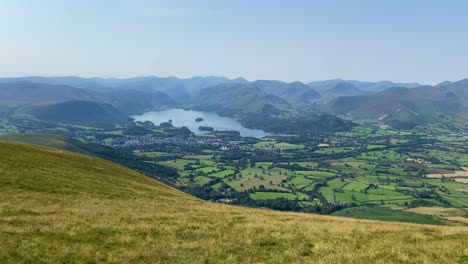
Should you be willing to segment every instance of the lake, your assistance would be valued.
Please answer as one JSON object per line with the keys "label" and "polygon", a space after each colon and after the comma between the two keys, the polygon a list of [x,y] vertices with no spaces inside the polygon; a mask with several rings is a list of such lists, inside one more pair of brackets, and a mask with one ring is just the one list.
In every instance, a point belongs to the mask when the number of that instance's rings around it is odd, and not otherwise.
{"label": "lake", "polygon": [[[240,132],[240,135],[244,137],[252,137],[261,138],[272,134],[270,134],[261,130],[245,128],[241,125],[239,121],[233,118],[223,117],[215,113],[210,112],[176,109],[169,109],[171,110],[157,111],[151,111],[140,115],[132,116],[137,121],[150,121],[156,125],[158,125],[163,122],[168,122],[168,120],[172,120],[172,124],[177,127],[185,126],[195,133],[199,134],[208,132],[198,130],[199,126],[208,126],[213,128],[218,131],[223,131],[234,130]],[[203,118],[203,121],[199,122],[194,121],[198,118]]]}

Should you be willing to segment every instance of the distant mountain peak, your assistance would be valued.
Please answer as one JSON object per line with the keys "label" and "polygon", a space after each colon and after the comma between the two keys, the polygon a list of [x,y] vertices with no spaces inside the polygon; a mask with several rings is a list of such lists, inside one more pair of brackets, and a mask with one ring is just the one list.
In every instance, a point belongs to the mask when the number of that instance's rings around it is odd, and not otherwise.
{"label": "distant mountain peak", "polygon": [[240,83],[248,83],[249,81],[242,77],[237,77],[239,78],[232,79],[233,82]]}

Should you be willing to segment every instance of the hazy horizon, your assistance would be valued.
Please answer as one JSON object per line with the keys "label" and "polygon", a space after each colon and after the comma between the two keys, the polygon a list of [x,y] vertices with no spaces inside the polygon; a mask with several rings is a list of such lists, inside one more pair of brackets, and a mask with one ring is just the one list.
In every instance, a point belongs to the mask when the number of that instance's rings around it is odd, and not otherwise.
{"label": "hazy horizon", "polygon": [[423,84],[435,84],[446,81],[455,81],[468,77],[468,52],[466,48],[468,27],[468,3],[463,1],[371,1],[238,1],[234,2],[204,1],[48,1],[14,1],[0,0],[0,31],[4,37],[0,45],[0,76],[5,77],[34,76],[69,76],[115,78],[128,78],[138,76],[172,76],[183,78],[198,76],[221,76],[231,78],[243,77],[249,80],[274,80],[307,82],[334,79],[369,81],[417,82]]}
{"label": "hazy horizon", "polygon": [[448,81],[454,82],[467,78],[463,78],[458,80],[446,80],[441,82],[429,84],[430,83],[424,83],[413,81],[406,82],[395,80],[386,79],[378,80],[370,80],[348,79],[341,78],[321,79],[304,81],[300,80],[294,80],[270,79],[249,79],[242,76],[234,77],[224,76],[210,75],[184,76],[185,77],[177,76],[167,76],[149,75],[131,76],[127,77],[97,76],[86,76],[72,75],[67,75],[30,75],[4,76],[0,76],[0,79],[5,78],[32,78],[36,77],[47,78],[74,78],[91,79],[95,78],[106,79],[119,79],[121,80],[137,78],[152,78],[150,77],[159,78],[176,78],[180,79],[203,78],[213,77],[218,78],[226,78],[231,80],[238,79],[244,79],[249,82],[266,80],[271,81],[280,81],[290,83],[298,81],[306,84],[311,82],[315,82],[335,80],[349,81],[370,82],[383,82],[387,81],[397,83],[417,83],[423,85],[436,85],[440,83]]}

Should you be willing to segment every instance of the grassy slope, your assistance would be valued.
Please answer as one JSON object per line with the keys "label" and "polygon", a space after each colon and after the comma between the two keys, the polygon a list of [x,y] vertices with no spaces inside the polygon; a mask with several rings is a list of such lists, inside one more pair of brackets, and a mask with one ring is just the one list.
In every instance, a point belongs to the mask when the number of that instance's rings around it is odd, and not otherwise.
{"label": "grassy slope", "polygon": [[468,238],[468,229],[463,227],[450,227],[430,226],[360,220],[294,213],[284,213],[267,210],[244,208],[205,202],[178,191],[126,168],[100,159],[37,146],[0,142],[0,241],[0,259],[2,263],[80,262],[149,263],[165,262],[204,263],[242,262],[287,263],[309,262],[320,263],[415,263],[460,263],[468,261],[468,250],[465,245]]}
{"label": "grassy slope", "polygon": [[65,136],[61,135],[52,135],[30,134],[8,134],[4,135],[0,135],[0,140],[4,141],[24,143],[56,148],[79,153],[88,155],[92,155],[95,153],[102,153],[109,152],[109,149],[97,144],[89,143],[85,142]]}

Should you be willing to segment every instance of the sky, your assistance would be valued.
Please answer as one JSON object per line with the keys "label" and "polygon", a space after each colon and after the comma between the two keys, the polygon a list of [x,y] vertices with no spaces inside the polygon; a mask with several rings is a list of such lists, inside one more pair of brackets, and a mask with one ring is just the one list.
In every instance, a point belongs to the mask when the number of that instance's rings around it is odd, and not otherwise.
{"label": "sky", "polygon": [[206,0],[189,1],[125,0],[0,0],[0,77],[29,76],[33,75],[52,76],[111,77],[124,78],[138,76],[175,76],[184,78],[194,76],[225,76],[230,78],[243,77],[250,80],[267,79],[304,82],[337,78],[375,81],[384,80],[433,84],[448,80],[454,81],[468,77],[468,1],[460,0],[287,0]]}

